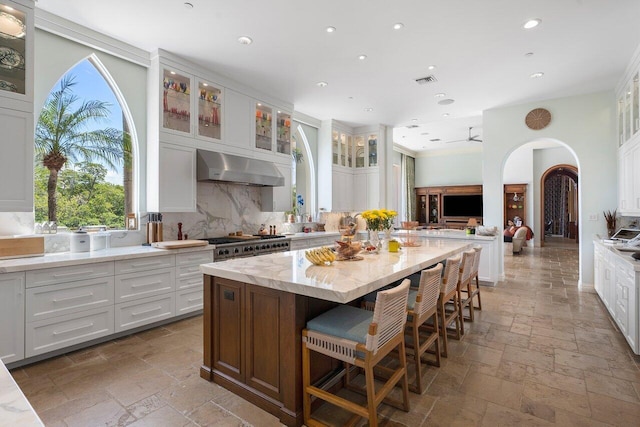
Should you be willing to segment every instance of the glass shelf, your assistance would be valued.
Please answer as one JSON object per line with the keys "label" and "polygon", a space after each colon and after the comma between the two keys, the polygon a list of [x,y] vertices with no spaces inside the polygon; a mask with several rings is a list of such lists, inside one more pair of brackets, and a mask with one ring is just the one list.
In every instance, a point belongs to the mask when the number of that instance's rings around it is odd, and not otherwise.
{"label": "glass shelf", "polygon": [[198,135],[219,140],[221,139],[221,102],[222,90],[203,82],[199,82],[198,86],[199,90],[198,95]]}
{"label": "glass shelf", "polygon": [[26,14],[5,4],[0,3],[0,21],[1,27],[6,31],[0,31],[0,90],[26,95],[26,68],[32,64],[27,64],[26,51],[26,39],[29,35],[26,32]]}
{"label": "glass shelf", "polygon": [[289,114],[278,111],[277,116],[277,128],[276,149],[278,153],[291,154],[291,115]]}
{"label": "glass shelf", "polygon": [[190,78],[165,69],[163,73],[163,128],[186,133],[191,133],[191,101]]}
{"label": "glass shelf", "polygon": [[272,109],[261,104],[262,103],[256,103],[256,135],[255,140],[256,148],[272,151],[273,140],[272,135]]}
{"label": "glass shelf", "polygon": [[374,167],[378,165],[377,154],[377,135],[370,135],[368,138],[368,154],[369,162],[368,166],[370,167]]}

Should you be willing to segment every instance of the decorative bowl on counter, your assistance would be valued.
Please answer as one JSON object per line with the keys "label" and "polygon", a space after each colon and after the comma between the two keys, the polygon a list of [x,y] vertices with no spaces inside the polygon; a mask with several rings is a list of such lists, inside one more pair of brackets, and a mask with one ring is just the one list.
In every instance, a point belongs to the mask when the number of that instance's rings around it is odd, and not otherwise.
{"label": "decorative bowl on counter", "polygon": [[340,241],[336,241],[337,247],[338,260],[344,260],[355,259],[362,248],[362,245],[360,241],[355,242],[351,241],[344,242]]}

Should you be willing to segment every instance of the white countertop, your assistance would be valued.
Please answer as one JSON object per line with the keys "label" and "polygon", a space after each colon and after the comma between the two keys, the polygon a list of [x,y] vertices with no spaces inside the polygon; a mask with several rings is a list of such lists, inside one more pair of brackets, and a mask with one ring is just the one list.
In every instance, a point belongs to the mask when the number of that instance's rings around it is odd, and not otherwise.
{"label": "white countertop", "polygon": [[[610,251],[620,258],[628,263],[633,267],[634,271],[640,271],[640,261],[636,260],[630,256],[635,252],[631,251],[621,251],[617,249],[623,245],[621,244],[614,244],[604,243],[601,238],[598,237],[594,238],[594,243],[595,243],[601,246],[605,249]],[[638,247],[636,251],[640,251],[640,247]]]}
{"label": "white countertop", "polygon": [[0,273],[18,272],[23,271],[57,267],[71,265],[76,265],[125,259],[184,253],[214,249],[213,245],[195,247],[178,249],[162,249],[142,245],[138,246],[131,246],[111,248],[88,252],[78,253],[65,252],[61,253],[45,254],[44,256],[30,257],[0,260]]}
{"label": "white countertop", "polygon": [[346,303],[388,284],[421,270],[472,246],[472,243],[440,239],[425,239],[421,247],[405,247],[396,253],[384,251],[378,254],[363,254],[361,261],[335,261],[331,266],[315,266],[306,259],[303,250],[276,253],[253,257],[235,259],[201,265],[200,270],[205,274],[243,282],[340,303]]}
{"label": "white countertop", "polygon": [[33,427],[38,426],[44,427],[44,425],[22,392],[9,372],[0,360],[0,425],[7,426]]}
{"label": "white countertop", "polygon": [[496,240],[499,236],[483,236],[475,234],[466,234],[466,230],[442,229],[440,230],[417,230],[413,231],[401,230],[396,231],[391,235],[398,236],[402,236],[411,233],[416,236],[428,238],[436,238],[470,240],[485,240],[487,241]]}
{"label": "white countertop", "polygon": [[286,234],[283,236],[290,238],[291,240],[308,239],[320,238],[324,237],[328,237],[332,236],[338,239],[340,238],[340,233],[336,231],[327,231],[323,232],[308,232],[310,233],[299,232],[291,234]]}

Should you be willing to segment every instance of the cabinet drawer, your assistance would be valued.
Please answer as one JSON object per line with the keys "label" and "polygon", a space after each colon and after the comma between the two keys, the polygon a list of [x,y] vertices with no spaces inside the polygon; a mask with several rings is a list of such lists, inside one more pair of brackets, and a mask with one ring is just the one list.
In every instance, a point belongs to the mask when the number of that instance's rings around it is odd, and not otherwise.
{"label": "cabinet drawer", "polygon": [[176,266],[184,266],[195,265],[197,266],[201,264],[213,262],[213,250],[202,251],[178,254],[176,256]]}
{"label": "cabinet drawer", "polygon": [[176,279],[183,279],[190,278],[198,276],[202,276],[202,273],[199,268],[200,263],[196,265],[192,265],[179,267],[176,268]]}
{"label": "cabinet drawer", "polygon": [[100,263],[94,263],[61,267],[39,270],[26,271],[26,288],[76,281],[108,276],[113,276],[114,272],[114,262],[104,262]]}
{"label": "cabinet drawer", "polygon": [[115,332],[118,332],[166,319],[174,316],[175,310],[175,293],[152,297],[115,305]]}
{"label": "cabinet drawer", "polygon": [[120,260],[115,262],[115,274],[124,274],[140,272],[140,271],[155,270],[160,268],[173,267],[175,266],[175,255],[164,255],[162,256],[158,256],[132,259],[128,260]]}
{"label": "cabinet drawer", "polygon": [[94,308],[114,305],[114,278],[112,276],[76,282],[31,288],[27,290],[26,305],[27,322],[31,322]]}
{"label": "cabinet drawer", "polygon": [[309,240],[303,239],[297,239],[291,241],[290,246],[291,250],[296,250],[305,249],[311,246]]}
{"label": "cabinet drawer", "polygon": [[202,288],[194,290],[188,290],[176,293],[176,316],[203,309],[203,292]]}
{"label": "cabinet drawer", "polygon": [[199,272],[189,277],[180,278],[176,280],[176,290],[179,291],[187,289],[191,289],[195,288],[202,289],[203,287],[203,274]]}
{"label": "cabinet drawer", "polygon": [[84,342],[114,333],[114,306],[108,306],[84,311],[35,322],[27,323],[25,341],[25,351],[26,357],[30,357]]}
{"label": "cabinet drawer", "polygon": [[175,268],[164,268],[159,270],[140,272],[115,276],[115,299],[116,303],[157,295],[173,291],[175,291]]}

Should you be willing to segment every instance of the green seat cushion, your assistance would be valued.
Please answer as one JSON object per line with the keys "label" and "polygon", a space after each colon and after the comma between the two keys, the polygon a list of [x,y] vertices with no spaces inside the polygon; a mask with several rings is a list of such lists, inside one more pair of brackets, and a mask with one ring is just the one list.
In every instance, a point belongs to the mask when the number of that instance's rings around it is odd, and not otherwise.
{"label": "green seat cushion", "polygon": [[347,305],[340,305],[312,319],[307,322],[307,329],[333,336],[342,338],[365,344],[369,326],[372,321],[373,316],[373,312]]}

